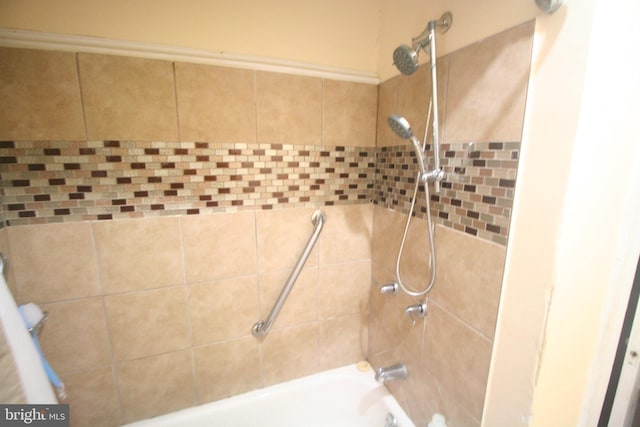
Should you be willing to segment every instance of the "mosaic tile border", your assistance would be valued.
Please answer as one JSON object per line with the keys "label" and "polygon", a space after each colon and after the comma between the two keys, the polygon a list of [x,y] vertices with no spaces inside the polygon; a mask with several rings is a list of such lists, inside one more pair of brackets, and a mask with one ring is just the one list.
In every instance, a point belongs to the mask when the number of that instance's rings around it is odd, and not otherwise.
{"label": "mosaic tile border", "polygon": [[272,209],[284,205],[288,207],[362,203],[370,203],[373,193],[375,149],[358,147],[331,147],[273,144],[216,144],[204,142],[62,141],[37,142],[23,141],[0,141],[0,171],[2,180],[4,221],[6,225],[18,225],[140,217],[156,215],[177,215],[250,209]]}
{"label": "mosaic tile border", "polygon": [[[187,142],[92,141],[52,141],[46,142],[0,141],[0,167],[3,225],[21,225],[91,220],[104,220],[164,215],[185,215],[253,209],[273,209],[285,207],[314,207],[323,205],[373,203],[405,213],[409,210],[417,169],[414,151],[408,145],[381,147],[329,147],[300,145]],[[442,164],[449,177],[441,192],[430,196],[432,214],[435,222],[506,246],[520,147],[520,142],[442,144]],[[415,215],[424,219],[426,212],[424,190],[420,188]]]}
{"label": "mosaic tile border", "polygon": [[[442,156],[441,165],[448,175],[447,181],[442,183],[442,188],[439,194],[434,193],[432,184],[430,184],[430,201],[432,216],[436,223],[506,246],[512,207],[520,148],[520,142],[490,142],[486,143],[441,144]],[[381,147],[376,160],[376,175],[374,203],[406,213],[409,211],[418,168],[413,150],[408,144],[401,146]],[[423,188],[419,188],[414,216],[426,219],[426,203]],[[429,166],[433,167],[432,157]]]}

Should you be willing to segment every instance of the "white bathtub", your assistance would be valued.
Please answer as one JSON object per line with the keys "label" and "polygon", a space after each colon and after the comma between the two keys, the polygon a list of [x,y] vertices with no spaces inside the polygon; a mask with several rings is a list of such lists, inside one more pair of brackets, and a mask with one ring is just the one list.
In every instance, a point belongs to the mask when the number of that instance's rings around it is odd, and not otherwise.
{"label": "white bathtub", "polygon": [[208,426],[225,427],[328,427],[385,427],[387,415],[391,412],[396,419],[398,427],[416,427],[386,388],[376,383],[371,368],[362,373],[354,364],[344,367],[335,369],[196,407],[129,424],[125,427],[204,427]]}

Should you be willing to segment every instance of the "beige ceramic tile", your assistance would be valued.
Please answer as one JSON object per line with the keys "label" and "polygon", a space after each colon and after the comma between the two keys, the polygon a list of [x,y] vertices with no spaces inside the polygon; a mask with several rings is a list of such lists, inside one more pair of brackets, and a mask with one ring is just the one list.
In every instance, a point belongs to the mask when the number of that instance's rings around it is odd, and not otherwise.
{"label": "beige ceramic tile", "polygon": [[479,418],[474,417],[461,406],[454,396],[448,394],[446,390],[441,389],[441,396],[443,403],[443,408],[440,413],[447,415],[446,416],[447,423],[453,426],[468,427],[480,427],[481,423]]}
{"label": "beige ceramic tile", "polygon": [[175,66],[180,133],[181,139],[185,141],[233,142],[251,143],[256,141],[255,75],[254,71],[248,70],[177,62]]}
{"label": "beige ceramic tile", "polygon": [[119,403],[112,368],[108,366],[92,370],[65,374],[60,377],[64,383],[68,398],[66,402],[70,405],[70,427],[77,427],[94,426],[115,427],[121,425]]}
{"label": "beige ceramic tile", "polygon": [[370,361],[372,356],[377,355],[389,350],[389,343],[383,321],[385,303],[387,299],[393,297],[393,295],[383,294],[379,291],[381,284],[390,283],[394,281],[394,276],[389,276],[389,273],[383,272],[377,263],[373,263],[372,268],[372,283],[369,292],[368,308],[369,307],[367,322],[368,322],[368,338],[367,357]]}
{"label": "beige ceramic tile", "polygon": [[[273,325],[273,329],[277,329],[312,322],[318,320],[318,272],[317,268],[306,268],[301,272],[292,289],[282,309]],[[287,270],[273,273],[262,273],[259,278],[260,288],[260,319],[265,320],[274,305],[290,274]]]}
{"label": "beige ceramic tile", "polygon": [[116,374],[124,422],[131,422],[156,416],[193,406],[196,402],[191,351],[181,351],[147,358],[119,363],[116,367]]}
{"label": "beige ceramic tile", "polygon": [[[427,63],[420,66],[414,74],[407,76],[400,76],[398,82],[398,104],[397,109],[392,112],[407,119],[410,124],[413,131],[418,140],[423,141],[425,127],[431,94],[431,83],[430,64]],[[440,90],[438,102],[442,99],[442,93]],[[440,72],[441,64],[438,60],[438,68]],[[428,139],[431,140],[430,134]]]}
{"label": "beige ceramic tile", "polygon": [[527,86],[529,78],[534,22],[531,21],[455,52],[450,56],[450,71],[447,102],[446,125],[444,136],[446,143],[501,141],[517,141],[521,140]]}
{"label": "beige ceramic tile", "polygon": [[381,325],[383,329],[379,332],[384,335],[384,348],[390,349],[403,354],[409,352],[417,353],[417,357],[421,354],[422,348],[422,342],[425,320],[417,318],[414,324],[414,319],[408,316],[405,310],[409,306],[419,304],[424,302],[424,298],[411,297],[400,291],[396,295],[388,294],[383,295],[382,321]]}
{"label": "beige ceramic tile", "polygon": [[359,205],[336,206],[323,208],[328,218],[319,240],[320,258],[320,264],[322,265],[359,260],[371,260],[371,244],[373,224],[373,205],[363,204]]}
{"label": "beige ceramic tile", "polygon": [[322,119],[322,80],[318,78],[266,72],[257,72],[257,138],[259,143],[273,143],[321,145]]}
{"label": "beige ceramic tile", "polygon": [[3,256],[3,273],[5,280],[12,295],[15,300],[17,300],[17,290],[15,285],[15,281],[13,271],[13,262],[10,251],[9,244],[9,238],[7,228],[5,227],[0,230],[0,252]]}
{"label": "beige ceramic tile", "polygon": [[367,337],[366,318],[359,315],[351,315],[328,319],[320,322],[319,351],[319,356],[320,370],[327,370],[355,363],[364,359]]}
{"label": "beige ceramic tile", "polygon": [[139,58],[83,53],[79,53],[78,60],[88,139],[165,140],[178,141],[177,119],[173,65],[171,62]]}
{"label": "beige ceramic tile", "polygon": [[[429,106],[431,99],[432,86],[431,79],[430,64],[427,63],[420,66],[417,72],[409,76],[401,76],[398,83],[398,104],[397,109],[394,113],[404,117],[408,120],[417,139],[422,142],[424,139],[425,125],[428,117],[430,113],[430,124],[433,119],[433,109],[429,112]],[[437,68],[439,127],[440,135],[442,132],[445,117],[449,58],[448,55],[437,59]],[[432,144],[433,140],[432,129],[430,125],[426,143]],[[433,157],[431,151],[427,157]]]}
{"label": "beige ceramic tile", "polygon": [[45,303],[97,295],[100,291],[99,287],[97,265],[90,222],[76,223],[56,224],[12,227],[8,229],[13,269],[18,299],[21,303],[28,302]]}
{"label": "beige ceramic tile", "polygon": [[319,371],[318,360],[318,323],[279,330],[272,330],[261,345],[263,381],[265,386],[283,382],[311,374]]}
{"label": "beige ceramic tile", "polygon": [[[427,221],[412,217],[402,253],[400,265],[400,276],[405,287],[413,292],[421,292],[425,290],[431,282],[431,255],[429,241],[429,231]],[[404,229],[403,224],[403,231],[396,235],[397,239],[401,240]],[[403,222],[406,222],[408,216],[404,215]],[[436,257],[439,254],[436,246]]]}
{"label": "beige ceramic tile", "polygon": [[404,395],[407,403],[408,413],[416,425],[427,425],[434,413],[442,413],[446,418],[448,414],[443,413],[443,405],[440,391],[441,387],[434,376],[426,369],[422,366],[418,364],[411,364],[408,368],[410,374],[406,380],[406,386],[404,391]]}
{"label": "beige ceramic tile", "polygon": [[323,146],[360,146],[371,147],[375,146],[376,132],[377,98],[377,87],[373,85],[332,80],[324,80],[323,91]]}
{"label": "beige ceramic tile", "polygon": [[372,260],[377,263],[382,271],[395,272],[396,261],[403,231],[406,223],[406,216],[398,212],[378,206],[374,206],[373,225],[372,248]]}
{"label": "beige ceramic tile", "polygon": [[[410,222],[409,228],[402,253],[400,265],[400,277],[405,287],[411,291],[415,292],[424,290],[430,282],[431,277],[430,262],[430,252],[427,221],[413,217]],[[407,215],[387,209],[376,207],[374,214],[374,228],[372,248],[374,261],[379,265],[380,271],[385,272],[385,281],[391,280],[396,281],[396,266],[399,250],[407,220]]]}
{"label": "beige ceramic tile", "polygon": [[[314,230],[314,226],[311,221],[313,209],[301,209],[295,208],[270,211],[261,211],[256,213],[258,248],[258,263],[260,272],[270,272],[282,270],[291,271],[296,264]],[[318,246],[322,238],[322,233],[320,239],[308,257],[305,267],[317,266]]]}
{"label": "beige ceramic tile", "polygon": [[103,293],[111,293],[182,284],[184,280],[180,235],[179,221],[177,217],[95,222],[93,226],[96,243]]}
{"label": "beige ceramic tile", "polygon": [[261,384],[258,344],[254,337],[248,337],[243,339],[202,347],[194,350],[194,360],[199,404],[217,400],[260,388]]}
{"label": "beige ceramic tile", "polygon": [[438,280],[431,294],[432,298],[444,307],[491,339],[493,338],[499,302],[506,251],[505,247],[479,239],[460,232],[443,227],[437,227]]}
{"label": "beige ceramic tile", "polygon": [[97,368],[111,362],[110,345],[103,306],[101,298],[88,298],[58,303],[41,305],[42,310],[48,312],[49,319],[42,331],[41,339],[42,349],[53,368],[60,373]]}
{"label": "beige ceramic tile", "polygon": [[398,145],[402,143],[389,127],[387,123],[388,117],[392,114],[398,114],[398,87],[401,76],[397,76],[382,83],[378,87],[378,100],[377,127],[376,136],[377,140],[376,145],[380,147],[392,145]]}
{"label": "beige ceramic tile", "polygon": [[70,52],[61,52],[6,48],[0,48],[0,97],[3,101],[0,107],[0,140],[82,140],[86,138],[76,63],[75,54]]}
{"label": "beige ceramic tile", "polygon": [[193,344],[198,345],[237,338],[251,334],[251,327],[258,319],[258,293],[256,276],[239,277],[215,282],[190,286],[188,290]]}
{"label": "beige ceramic tile", "polygon": [[491,342],[480,336],[461,322],[431,302],[427,319],[423,362],[427,369],[434,374],[443,387],[468,412],[476,419],[480,419],[482,412],[491,354]]}
{"label": "beige ceramic tile", "polygon": [[474,418],[460,406],[453,396],[450,396],[432,373],[422,365],[418,364],[409,364],[407,367],[410,374],[407,379],[402,390],[406,403],[409,415],[416,425],[427,425],[432,418],[434,413],[439,413],[445,416],[447,425],[463,427],[480,427],[480,421]]}
{"label": "beige ceramic tile", "polygon": [[256,274],[256,245],[254,213],[250,212],[241,212],[207,215],[194,215],[181,218],[185,259],[185,265],[188,283],[207,281]]}
{"label": "beige ceramic tile", "polygon": [[116,360],[127,360],[187,348],[191,342],[186,304],[185,287],[174,287],[155,290],[109,296],[105,298],[106,311],[114,358]]}
{"label": "beige ceramic tile", "polygon": [[363,314],[368,312],[368,303],[371,280],[371,263],[367,261],[361,261],[325,266],[320,268],[319,276],[318,294],[320,315],[320,319],[351,314]]}

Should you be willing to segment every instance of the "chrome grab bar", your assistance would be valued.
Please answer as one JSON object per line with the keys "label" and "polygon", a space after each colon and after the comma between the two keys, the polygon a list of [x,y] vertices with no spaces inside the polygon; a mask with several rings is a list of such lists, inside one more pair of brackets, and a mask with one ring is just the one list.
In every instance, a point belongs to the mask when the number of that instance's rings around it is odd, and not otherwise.
{"label": "chrome grab bar", "polygon": [[281,291],[275,303],[265,321],[261,320],[257,321],[252,327],[252,334],[257,338],[261,338],[267,335],[283,306],[296,281],[314,246],[326,221],[326,216],[320,209],[313,212],[311,220],[315,228],[294,268]]}

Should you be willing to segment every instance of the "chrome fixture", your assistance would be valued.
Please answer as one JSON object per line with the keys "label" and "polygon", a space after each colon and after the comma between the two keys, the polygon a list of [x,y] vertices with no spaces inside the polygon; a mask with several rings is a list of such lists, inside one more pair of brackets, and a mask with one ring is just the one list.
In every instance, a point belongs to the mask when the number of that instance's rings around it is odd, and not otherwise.
{"label": "chrome fixture", "polygon": [[539,8],[545,12],[550,14],[553,13],[563,4],[564,0],[535,0],[535,1]]}
{"label": "chrome fixture", "polygon": [[384,427],[398,427],[397,419],[396,418],[393,414],[394,413],[388,412],[386,418]]}
{"label": "chrome fixture", "polygon": [[405,312],[411,319],[414,325],[417,320],[425,317],[427,313],[427,303],[419,303],[421,304],[416,304],[408,306],[405,310]]}
{"label": "chrome fixture", "polygon": [[[436,185],[441,180],[446,179],[446,174],[438,166],[432,171],[427,171],[425,165],[424,152],[423,148],[415,137],[408,121],[403,117],[395,115],[391,115],[388,119],[388,123],[392,130],[400,137],[404,139],[410,139],[412,143],[418,159],[419,171],[415,185],[407,220],[397,258],[396,263],[396,281],[400,288],[407,294],[411,296],[422,296],[429,292],[435,282],[436,264],[435,255],[434,230],[431,217],[429,186],[425,183],[433,181]],[[417,291],[409,290],[405,285],[402,280],[400,272],[400,264],[409,227],[415,206],[418,188],[421,183],[424,183],[426,208],[426,214],[429,232],[430,263],[431,277],[429,284],[422,291]],[[436,165],[439,165],[438,156],[436,152]],[[426,144],[426,130],[425,132],[425,146]]]}
{"label": "chrome fixture", "polygon": [[414,149],[421,174],[421,180],[427,180],[424,178],[427,173],[426,162],[425,155],[420,143],[414,135],[409,122],[403,117],[396,115],[390,115],[387,120],[388,124],[395,134],[404,140],[409,139],[412,144]]}
{"label": "chrome fixture", "polygon": [[[407,294],[411,296],[421,296],[427,294],[435,284],[436,266],[436,258],[434,240],[434,229],[431,218],[429,186],[425,183],[433,182],[435,194],[440,192],[440,182],[447,178],[446,174],[440,164],[439,120],[438,115],[438,95],[436,57],[436,29],[443,33],[451,27],[453,19],[450,12],[445,12],[439,20],[430,21],[424,31],[412,40],[412,46],[401,45],[393,53],[394,63],[402,74],[409,75],[415,72],[418,67],[418,56],[420,49],[425,49],[429,45],[431,84],[431,97],[428,109],[424,136],[422,146],[415,136],[408,121],[404,117],[397,115],[391,115],[388,119],[388,123],[392,130],[400,137],[411,142],[415,152],[419,168],[407,220],[397,258],[396,265],[396,279],[399,287]],[[421,183],[424,184],[426,207],[426,214],[429,232],[430,263],[431,277],[429,282],[425,288],[419,291],[409,290],[404,284],[400,276],[400,263],[408,230],[415,206],[418,188]],[[431,125],[434,153],[434,168],[431,172],[427,170],[425,153],[429,125]],[[433,118],[431,114],[433,110]]]}
{"label": "chrome fixture", "polygon": [[[431,106],[433,110],[432,131],[434,149],[435,167],[435,171],[440,170],[440,151],[438,107],[437,84],[436,49],[436,29],[440,29],[442,33],[448,31],[452,24],[453,19],[451,12],[445,12],[439,20],[430,21],[424,31],[418,36],[413,38],[411,48],[406,45],[402,45],[395,49],[393,55],[394,63],[401,73],[407,75],[413,74],[418,69],[418,56],[420,49],[426,49],[427,44],[429,47],[431,79]],[[436,193],[440,193],[440,187],[439,182],[444,179],[444,176],[438,176],[434,181],[434,189]],[[425,140],[427,130],[429,126],[429,121],[428,119],[425,131]],[[420,162],[420,155],[417,160]]]}
{"label": "chrome fixture", "polygon": [[393,294],[397,294],[398,288],[398,284],[396,283],[389,283],[391,284],[382,285],[380,288],[380,292],[383,294],[388,294],[386,293]]}
{"label": "chrome fixture", "polygon": [[419,181],[426,182],[438,182],[446,179],[446,173],[439,167],[439,156],[436,155],[436,166],[434,170],[429,172],[426,166],[426,161],[423,147],[414,135],[409,123],[404,117],[396,115],[390,115],[387,120],[390,127],[400,138],[410,140],[414,149],[420,170]]}
{"label": "chrome fixture", "polygon": [[451,12],[445,12],[439,20],[430,21],[421,34],[413,38],[410,46],[404,44],[395,49],[393,53],[394,64],[403,74],[408,75],[412,74],[418,69],[418,58],[420,49],[426,50],[427,46],[435,43],[435,32],[438,28],[442,34],[447,32],[451,26],[453,18]]}
{"label": "chrome fixture", "polygon": [[398,363],[387,367],[381,367],[376,370],[375,379],[378,383],[383,384],[385,381],[395,379],[407,379],[408,373],[406,366],[402,363]]}
{"label": "chrome fixture", "polygon": [[252,334],[257,338],[261,338],[267,335],[283,306],[311,252],[319,236],[326,221],[326,216],[321,210],[315,210],[312,215],[312,223],[315,227],[313,232],[306,245],[299,259],[281,291],[275,303],[265,321],[261,320],[257,321],[252,327]]}

